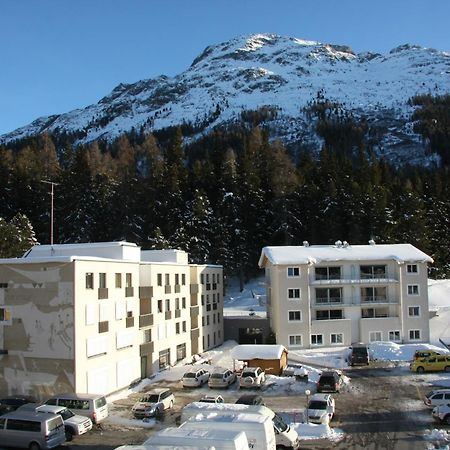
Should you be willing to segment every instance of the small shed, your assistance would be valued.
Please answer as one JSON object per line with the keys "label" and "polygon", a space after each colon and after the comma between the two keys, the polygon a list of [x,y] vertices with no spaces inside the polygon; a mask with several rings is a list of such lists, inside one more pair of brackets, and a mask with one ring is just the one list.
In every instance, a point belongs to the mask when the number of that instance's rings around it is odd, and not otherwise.
{"label": "small shed", "polygon": [[254,367],[260,366],[268,374],[281,375],[283,371],[287,366],[288,362],[287,356],[288,352],[284,346],[280,345],[249,345],[238,345],[233,348],[231,352],[231,357],[235,360],[243,361],[247,366]]}

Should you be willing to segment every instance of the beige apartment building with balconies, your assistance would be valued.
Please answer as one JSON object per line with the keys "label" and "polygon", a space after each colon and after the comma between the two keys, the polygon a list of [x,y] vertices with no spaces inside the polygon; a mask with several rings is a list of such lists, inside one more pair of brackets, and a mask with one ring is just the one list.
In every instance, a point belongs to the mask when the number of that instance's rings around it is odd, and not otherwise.
{"label": "beige apartment building with balconies", "polygon": [[203,288],[191,285],[192,272],[208,274],[222,277],[222,266],[188,265],[188,254],[179,250],[143,251],[133,243],[123,242],[37,246],[21,258],[0,260],[0,394],[29,394],[41,398],[58,392],[69,391],[107,394],[127,387],[132,383],[205,349],[192,335],[203,336],[209,334],[209,326],[201,327],[203,310],[191,306],[193,289],[199,291]]}
{"label": "beige apartment building with balconies", "polygon": [[271,328],[276,336],[276,342],[292,349],[338,346],[358,342],[391,341],[399,343],[429,342],[429,324],[427,274],[427,264],[433,262],[430,257],[410,244],[377,245],[373,241],[368,245],[352,246],[338,241],[334,246],[311,246],[305,242],[303,246],[264,247],[258,265],[265,270],[267,297],[267,311]]}

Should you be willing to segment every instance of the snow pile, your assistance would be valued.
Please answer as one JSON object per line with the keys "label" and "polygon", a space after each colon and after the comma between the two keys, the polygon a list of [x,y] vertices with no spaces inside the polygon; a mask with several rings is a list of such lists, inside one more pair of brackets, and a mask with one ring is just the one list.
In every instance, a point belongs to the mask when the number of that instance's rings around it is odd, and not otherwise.
{"label": "snow pile", "polygon": [[433,280],[429,279],[428,282],[429,308],[431,310],[450,309],[450,280]]}
{"label": "snow pile", "polygon": [[330,428],[329,425],[320,425],[308,423],[290,423],[289,426],[297,432],[301,440],[325,439],[329,440],[333,442],[338,442],[344,438],[344,434],[343,431],[337,428]]}
{"label": "snow pile", "polygon": [[450,433],[446,430],[432,429],[434,430],[427,430],[424,436],[424,439],[431,442],[427,443],[425,448],[428,450],[448,450],[450,449],[449,445],[446,444],[450,442]]}

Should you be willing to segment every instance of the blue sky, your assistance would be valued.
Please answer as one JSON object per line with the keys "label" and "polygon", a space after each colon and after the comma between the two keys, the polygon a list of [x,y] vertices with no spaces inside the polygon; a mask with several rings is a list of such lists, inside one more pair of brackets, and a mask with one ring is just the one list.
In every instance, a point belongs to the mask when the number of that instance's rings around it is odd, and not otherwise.
{"label": "blue sky", "polygon": [[450,0],[248,0],[0,0],[0,134],[11,131],[41,116],[61,113],[97,102],[121,82],[129,83],[163,74],[172,76],[184,71],[206,46],[225,41],[238,35],[266,32],[329,43],[348,45],[356,52],[373,51],[384,53],[401,44],[412,43],[450,52]]}

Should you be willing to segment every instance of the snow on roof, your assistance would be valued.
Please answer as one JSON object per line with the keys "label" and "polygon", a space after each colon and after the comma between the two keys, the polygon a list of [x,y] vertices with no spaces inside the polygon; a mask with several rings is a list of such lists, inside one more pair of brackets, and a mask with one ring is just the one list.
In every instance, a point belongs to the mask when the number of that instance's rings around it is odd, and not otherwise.
{"label": "snow on roof", "polygon": [[280,359],[284,351],[287,352],[286,348],[281,345],[253,345],[250,344],[246,345],[238,345],[233,348],[231,352],[231,357],[236,360],[240,360],[242,361],[254,359],[262,359],[267,360],[276,359]]}
{"label": "snow on roof", "polygon": [[265,267],[267,259],[274,265],[301,264],[319,264],[324,262],[351,261],[376,261],[393,260],[399,263],[410,262],[425,262],[432,263],[433,259],[422,251],[410,244],[374,244],[372,245],[342,245],[290,246],[272,246],[263,248],[259,262],[259,267]]}

